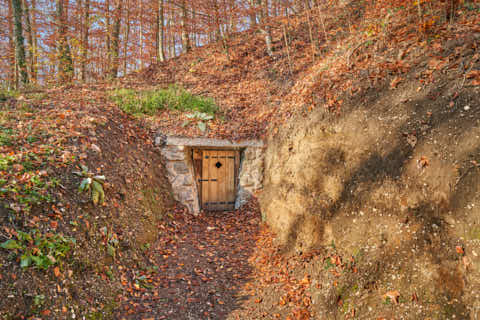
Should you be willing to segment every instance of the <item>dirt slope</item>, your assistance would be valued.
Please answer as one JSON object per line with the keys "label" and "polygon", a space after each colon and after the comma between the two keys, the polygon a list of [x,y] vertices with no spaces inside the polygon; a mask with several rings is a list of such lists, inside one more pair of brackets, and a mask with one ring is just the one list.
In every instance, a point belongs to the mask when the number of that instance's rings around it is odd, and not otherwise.
{"label": "dirt slope", "polygon": [[[144,130],[141,124],[127,117],[108,105],[104,97],[104,88],[100,87],[58,89],[37,93],[28,93],[16,100],[10,100],[0,105],[0,128],[4,134],[0,149],[0,159],[6,159],[1,166],[0,223],[0,242],[13,241],[20,243],[21,231],[30,234],[34,239],[23,241],[23,248],[0,249],[0,319],[24,319],[32,317],[47,319],[70,319],[81,316],[90,319],[112,319],[112,313],[118,304],[117,295],[133,284],[130,269],[141,275],[152,265],[143,251],[157,239],[157,224],[168,218],[167,211],[174,204],[165,175],[161,157],[152,145],[152,133]],[[77,193],[81,178],[73,174],[80,164],[87,165],[92,173],[105,175],[105,204],[94,207],[90,195]],[[51,263],[22,268],[20,264],[22,257],[30,252],[35,257],[48,259]],[[75,242],[64,242],[71,250],[63,251],[59,238],[74,238]]]}

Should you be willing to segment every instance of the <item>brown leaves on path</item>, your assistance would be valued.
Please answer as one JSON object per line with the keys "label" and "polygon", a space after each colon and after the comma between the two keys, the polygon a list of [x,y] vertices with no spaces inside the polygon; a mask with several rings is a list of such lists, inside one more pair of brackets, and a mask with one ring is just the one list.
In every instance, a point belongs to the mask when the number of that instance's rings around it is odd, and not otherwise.
{"label": "brown leaves on path", "polygon": [[202,213],[196,218],[182,208],[177,208],[172,214],[173,218],[159,225],[159,238],[155,245],[150,248],[147,254],[149,258],[150,272],[142,270],[126,270],[121,278],[125,294],[120,298],[122,307],[118,312],[118,318],[135,319],[152,318],[159,319],[185,319],[185,314],[190,314],[196,319],[223,319],[241,304],[239,290],[251,276],[252,268],[248,261],[257,240],[260,221],[259,210],[256,203],[252,202],[234,212],[220,212]]}

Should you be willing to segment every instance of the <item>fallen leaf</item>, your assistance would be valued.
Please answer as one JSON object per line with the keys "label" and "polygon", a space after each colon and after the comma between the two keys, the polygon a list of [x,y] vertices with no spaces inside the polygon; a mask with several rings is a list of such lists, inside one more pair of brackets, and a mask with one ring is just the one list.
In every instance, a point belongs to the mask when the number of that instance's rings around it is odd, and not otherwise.
{"label": "fallen leaf", "polygon": [[403,80],[402,78],[397,76],[397,77],[394,78],[390,83],[390,88],[393,89],[397,88],[398,84]]}
{"label": "fallen leaf", "polygon": [[399,291],[395,290],[394,291],[390,291],[383,295],[383,299],[386,300],[387,298],[394,302],[394,304],[398,304],[398,300],[400,295]]}
{"label": "fallen leaf", "polygon": [[414,302],[418,302],[418,297],[416,293],[414,293],[416,292],[412,293],[412,296],[411,301]]}
{"label": "fallen leaf", "polygon": [[472,264],[472,262],[469,257],[465,256],[464,255],[462,259],[465,269],[468,270]]}
{"label": "fallen leaf", "polygon": [[456,246],[456,252],[460,255],[464,255],[464,250],[462,246]]}
{"label": "fallen leaf", "polygon": [[61,273],[59,267],[57,267],[59,266],[55,267],[53,271],[54,271],[54,274],[57,278],[60,277]]}
{"label": "fallen leaf", "polygon": [[419,169],[421,169],[426,168],[429,164],[429,160],[425,156],[421,156],[419,160],[417,160],[417,165]]}

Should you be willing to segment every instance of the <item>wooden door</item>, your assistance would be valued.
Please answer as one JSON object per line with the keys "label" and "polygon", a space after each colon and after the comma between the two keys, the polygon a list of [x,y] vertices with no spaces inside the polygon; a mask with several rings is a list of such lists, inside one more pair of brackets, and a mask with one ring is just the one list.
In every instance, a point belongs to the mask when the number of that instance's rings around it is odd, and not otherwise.
{"label": "wooden door", "polygon": [[202,203],[202,208],[206,210],[220,211],[223,210],[233,210],[235,202],[235,167],[236,161],[235,157],[236,153],[235,151],[218,150],[203,150],[202,163],[201,193]]}

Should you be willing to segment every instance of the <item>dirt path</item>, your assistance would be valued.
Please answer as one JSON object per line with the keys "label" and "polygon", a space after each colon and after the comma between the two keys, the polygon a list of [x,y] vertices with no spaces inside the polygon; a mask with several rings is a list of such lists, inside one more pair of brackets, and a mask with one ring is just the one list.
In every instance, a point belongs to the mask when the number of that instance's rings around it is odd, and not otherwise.
{"label": "dirt path", "polygon": [[257,207],[252,204],[239,211],[224,213],[202,213],[197,217],[179,213],[168,223],[159,227],[160,237],[154,248],[150,248],[154,272],[131,272],[132,285],[133,289],[128,296],[123,297],[124,301],[115,318],[122,319],[225,319],[232,311],[237,309],[244,298],[238,294],[241,287],[248,279],[252,270],[247,260],[254,248],[259,229],[260,216]]}

